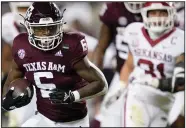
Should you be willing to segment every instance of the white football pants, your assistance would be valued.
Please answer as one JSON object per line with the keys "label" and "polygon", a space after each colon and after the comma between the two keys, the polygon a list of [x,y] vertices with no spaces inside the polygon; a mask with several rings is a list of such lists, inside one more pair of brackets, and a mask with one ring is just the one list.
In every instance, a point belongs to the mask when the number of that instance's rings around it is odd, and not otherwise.
{"label": "white football pants", "polygon": [[79,126],[84,127],[89,127],[89,117],[87,113],[87,116],[82,119],[75,121],[67,122],[63,123],[55,122],[42,115],[42,114],[38,112],[38,113],[25,122],[21,127],[81,127]]}
{"label": "white football pants", "polygon": [[[116,96],[115,96],[111,98],[112,95],[116,93],[115,92],[119,89],[117,88],[120,88],[119,81],[119,74],[120,73],[116,72],[111,83],[108,93],[106,94],[101,104],[101,106],[100,111],[98,115],[96,115],[96,119],[100,121],[101,128],[102,127],[119,127],[121,124],[121,112],[118,110],[121,110],[122,105],[120,104],[122,103],[121,100],[124,100],[119,98],[120,99],[116,100]],[[112,98],[112,103],[108,105],[109,100],[111,100]]]}
{"label": "white football pants", "polygon": [[170,93],[161,91],[152,87],[147,86],[143,85],[136,84],[134,85],[130,84],[128,87],[128,92],[125,98],[124,103],[122,110],[122,127],[166,127],[168,123],[168,116],[169,112],[171,109],[174,102],[174,96]]}
{"label": "white football pants", "polygon": [[16,108],[16,109],[9,112],[9,116],[8,127],[19,127],[27,120],[34,115],[35,115],[35,111],[37,110],[36,105],[36,91],[34,86],[34,92],[33,97],[31,101],[28,105],[25,106],[20,108]]}

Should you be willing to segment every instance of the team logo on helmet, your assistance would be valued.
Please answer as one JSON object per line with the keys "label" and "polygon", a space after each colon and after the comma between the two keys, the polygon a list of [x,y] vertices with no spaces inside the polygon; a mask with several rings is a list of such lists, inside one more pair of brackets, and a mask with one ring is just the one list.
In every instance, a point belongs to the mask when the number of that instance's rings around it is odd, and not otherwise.
{"label": "team logo on helmet", "polygon": [[25,56],[25,50],[23,49],[19,49],[18,51],[18,55],[20,59],[23,59]]}

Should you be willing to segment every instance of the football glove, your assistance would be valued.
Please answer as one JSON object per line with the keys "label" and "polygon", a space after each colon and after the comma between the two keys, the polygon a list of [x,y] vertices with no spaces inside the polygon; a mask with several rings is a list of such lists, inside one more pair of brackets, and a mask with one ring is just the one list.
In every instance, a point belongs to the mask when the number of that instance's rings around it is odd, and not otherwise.
{"label": "football glove", "polygon": [[72,91],[66,92],[62,90],[58,89],[54,89],[50,91],[52,91],[52,93],[49,93],[49,97],[50,95],[49,99],[50,99],[52,104],[68,104],[74,102],[75,100],[74,93],[73,95]]}
{"label": "football glove", "polygon": [[14,109],[22,107],[28,104],[29,102],[30,104],[31,99],[27,94],[23,93],[22,93],[19,95],[15,97],[13,95],[14,91],[15,93],[14,87],[12,87],[3,98],[2,101],[2,108],[7,111],[14,110]]}

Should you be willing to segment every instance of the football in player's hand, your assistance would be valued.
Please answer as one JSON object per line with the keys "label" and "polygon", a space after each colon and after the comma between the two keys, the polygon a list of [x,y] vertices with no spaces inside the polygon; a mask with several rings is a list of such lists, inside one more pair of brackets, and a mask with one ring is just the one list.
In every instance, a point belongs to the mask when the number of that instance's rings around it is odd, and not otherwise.
{"label": "football in player's hand", "polygon": [[14,110],[14,109],[22,107],[30,103],[31,100],[33,96],[34,90],[32,84],[25,79],[17,79],[13,81],[12,81],[9,86],[9,89],[6,94],[3,98],[2,103],[2,108],[7,111]]}
{"label": "football in player's hand", "polygon": [[17,97],[22,93],[24,93],[24,95],[28,95],[29,98],[32,98],[34,90],[33,91],[33,86],[28,80],[20,78],[21,79],[17,79],[11,82],[9,86],[10,88],[14,87],[14,92],[13,90],[12,96],[13,98]]}

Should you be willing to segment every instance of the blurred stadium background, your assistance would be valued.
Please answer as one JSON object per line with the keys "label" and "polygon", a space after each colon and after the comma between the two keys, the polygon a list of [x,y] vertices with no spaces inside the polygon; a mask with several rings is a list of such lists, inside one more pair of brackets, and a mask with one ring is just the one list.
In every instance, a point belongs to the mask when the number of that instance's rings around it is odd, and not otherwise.
{"label": "blurred stadium background", "polygon": [[[99,35],[99,28],[101,24],[100,20],[99,22],[99,16],[98,18],[99,12],[100,10],[103,3],[104,2],[67,2],[63,1],[65,2],[55,2],[61,9],[62,11],[64,7],[65,8],[67,9],[65,13],[66,16],[65,19],[67,23],[77,22],[81,24],[81,28],[80,26],[79,29],[84,31],[84,32],[89,34],[93,36],[94,37],[98,37]],[[2,6],[1,12],[2,10],[2,15],[6,13],[11,11],[9,4],[9,2],[2,2],[1,6]]]}

